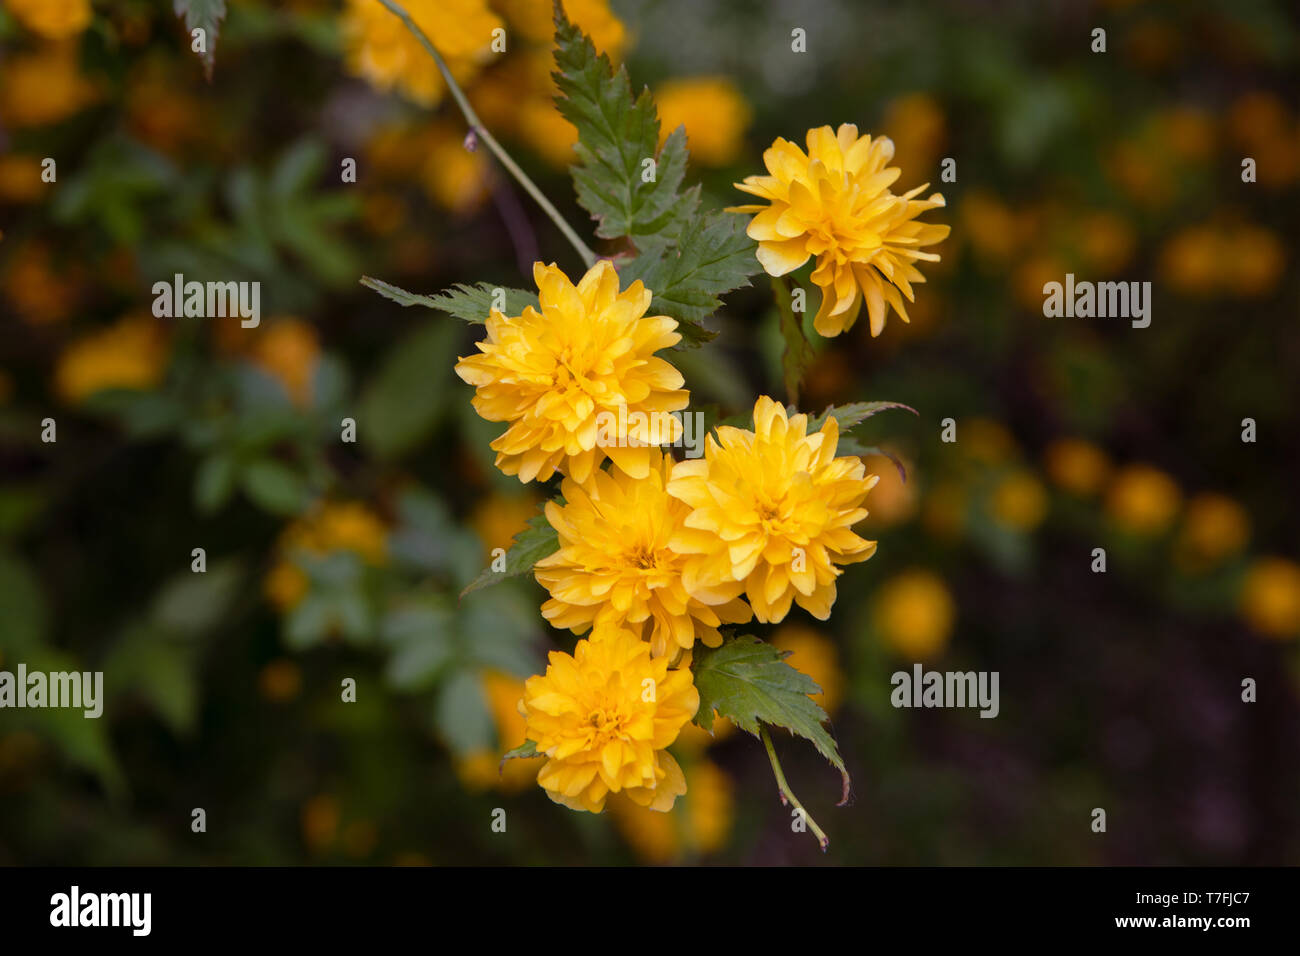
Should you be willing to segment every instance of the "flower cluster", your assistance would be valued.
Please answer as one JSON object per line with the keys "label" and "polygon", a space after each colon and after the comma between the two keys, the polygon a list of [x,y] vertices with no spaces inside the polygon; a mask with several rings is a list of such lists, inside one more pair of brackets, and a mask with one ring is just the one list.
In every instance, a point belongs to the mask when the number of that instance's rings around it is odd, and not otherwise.
{"label": "flower cluster", "polygon": [[650,809],[666,810],[686,787],[676,764],[665,749],[695,712],[697,700],[689,667],[695,641],[719,647],[723,624],[783,621],[795,602],[821,620],[829,617],[841,565],[869,559],[876,547],[851,529],[867,515],[862,502],[877,480],[857,457],[837,457],[838,423],[832,415],[810,432],[808,419],[763,396],[755,404],[752,430],[720,425],[699,460],[676,461],[657,446],[675,441],[682,426],[656,430],[647,423],[687,405],[681,374],[653,353],[680,340],[673,318],[645,315],[653,295],[639,281],[622,291],[613,265],[601,260],[575,286],[556,266],[535,265],[540,305],[512,318],[492,309],[478,355],[459,360],[457,374],[478,389],[473,403],[482,417],[509,426],[493,444],[501,470],[526,482],[562,473],[561,496],[544,510],[560,547],[534,564],[535,577],[551,593],[541,612],[552,624],[584,635],[572,656],[554,652],[545,676],[531,678],[521,705],[529,740],[549,759],[537,778],[553,799],[576,809],[600,811],[607,794],[621,792]]}

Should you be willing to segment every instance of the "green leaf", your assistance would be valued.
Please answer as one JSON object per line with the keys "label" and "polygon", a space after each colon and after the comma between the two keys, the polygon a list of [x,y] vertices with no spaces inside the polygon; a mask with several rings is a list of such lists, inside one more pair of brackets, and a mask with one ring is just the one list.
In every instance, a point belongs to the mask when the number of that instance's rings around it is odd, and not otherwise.
{"label": "green leaf", "polygon": [[475,671],[463,670],[456,673],[443,683],[435,705],[434,719],[438,732],[453,751],[461,756],[495,747],[495,725],[490,712],[481,679]]}
{"label": "green leaf", "polygon": [[184,18],[186,32],[192,34],[193,29],[200,28],[205,31],[205,52],[201,55],[206,77],[210,82],[212,75],[216,43],[220,24],[226,13],[226,0],[174,0],[174,9],[176,16]]}
{"label": "green leaf", "polygon": [[234,458],[224,453],[218,453],[209,456],[202,461],[196,473],[194,492],[195,505],[202,514],[209,515],[220,509],[229,499],[233,491],[237,470]]}
{"label": "green leaf", "polygon": [[359,437],[379,458],[392,459],[410,450],[432,433],[448,404],[448,390],[460,329],[448,323],[434,322],[424,324],[396,345],[383,361],[376,376],[361,394],[357,420]]}
{"label": "green leaf", "polygon": [[798,404],[801,384],[805,374],[815,358],[815,351],[805,334],[801,316],[794,312],[792,306],[792,291],[789,279],[782,277],[772,277],[772,283],[779,315],[780,329],[785,345],[782,357],[782,372],[788,400],[793,406]]}
{"label": "green leaf", "polygon": [[737,216],[714,212],[708,215],[694,217],[675,240],[658,236],[645,242],[638,257],[620,268],[620,275],[625,284],[640,278],[654,295],[650,310],[656,314],[665,314],[677,319],[684,346],[699,346],[717,335],[701,323],[721,306],[721,294],[749,285],[749,277],[759,271],[753,241],[745,234],[743,222]]}
{"label": "green leaf", "polygon": [[866,419],[886,410],[899,409],[910,411],[915,415],[920,415],[914,408],[902,403],[887,401],[853,403],[841,406],[829,406],[824,412],[810,420],[808,424],[808,433],[819,430],[829,417],[833,417],[837,420],[841,434],[846,432]]}
{"label": "green leaf", "polygon": [[17,555],[6,550],[0,550],[0,615],[0,653],[10,661],[29,656],[45,640],[48,615],[45,600],[39,582],[25,562]]}
{"label": "green leaf", "polygon": [[531,740],[525,740],[524,743],[505,753],[502,757],[502,762],[511,759],[525,759],[543,756],[545,755],[536,749],[536,743]]}
{"label": "green leaf", "polygon": [[512,315],[520,314],[525,307],[539,308],[537,294],[480,281],[477,285],[459,284],[434,295],[412,293],[386,282],[364,275],[361,280],[362,285],[405,307],[418,306],[444,312],[473,324],[483,324],[492,308],[499,288],[504,294],[503,312]]}
{"label": "green leaf", "polygon": [[223,559],[210,565],[205,573],[182,572],[168,581],[155,597],[151,612],[151,620],[170,636],[195,637],[216,626],[239,594],[243,583],[243,567],[236,559]]}
{"label": "green leaf", "polygon": [[559,550],[558,534],[549,523],[544,512],[533,516],[525,529],[515,536],[505,556],[505,571],[494,571],[490,565],[468,586],[461,593],[461,598],[480,589],[509,578],[530,573],[535,562]]}
{"label": "green leaf", "polygon": [[784,728],[812,742],[819,752],[842,774],[846,798],[849,784],[848,774],[834,739],[823,726],[828,716],[808,695],[820,693],[820,687],[810,678],[784,662],[788,652],[783,652],[751,635],[742,635],[726,641],[717,649],[697,648],[692,668],[700,702],[695,722],[706,730],[711,730],[715,711],[757,737],[760,722]]}
{"label": "green leaf", "polygon": [[297,514],[306,504],[307,490],[301,478],[285,464],[274,460],[266,459],[250,463],[241,474],[241,482],[243,489],[253,503],[270,513],[287,516]]}
{"label": "green leaf", "polygon": [[[652,95],[646,88],[635,99],[625,67],[615,71],[607,55],[597,53],[592,41],[567,19],[561,6],[556,4],[556,102],[560,113],[578,129],[577,162],[571,169],[579,202],[598,222],[596,234],[605,239],[650,235],[670,229],[672,223],[684,210],[684,198],[678,191],[685,173],[687,155],[685,133],[680,127],[659,147],[660,122]],[[653,179],[643,175],[647,160],[654,160]]]}

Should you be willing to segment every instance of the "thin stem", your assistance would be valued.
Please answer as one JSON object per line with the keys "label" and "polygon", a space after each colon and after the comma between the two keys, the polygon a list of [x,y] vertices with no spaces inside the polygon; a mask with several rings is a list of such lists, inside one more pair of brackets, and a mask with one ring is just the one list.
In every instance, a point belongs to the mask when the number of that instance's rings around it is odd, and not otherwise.
{"label": "thin stem", "polygon": [[783,804],[791,804],[799,811],[816,837],[823,852],[827,851],[829,842],[828,838],[815,821],[798,800],[789,786],[786,780],[767,729],[766,725],[760,723],[760,736],[768,755],[778,787],[779,794]]}
{"label": "thin stem", "polygon": [[448,88],[471,129],[489,148],[501,163],[547,214],[578,253],[588,269],[596,263],[598,257],[583,241],[540,190],[515,162],[484,126],[456,81],[442,57],[424,32],[401,6],[391,0],[377,0],[401,20],[404,24],[421,43],[433,58]]}

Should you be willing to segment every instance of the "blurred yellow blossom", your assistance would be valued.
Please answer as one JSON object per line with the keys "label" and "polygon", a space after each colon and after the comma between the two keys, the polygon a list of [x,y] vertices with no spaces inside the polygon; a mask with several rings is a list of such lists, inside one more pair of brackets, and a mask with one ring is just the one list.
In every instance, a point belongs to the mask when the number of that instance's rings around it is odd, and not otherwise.
{"label": "blurred yellow blossom", "polygon": [[29,324],[38,325],[61,320],[67,317],[75,307],[78,297],[79,271],[75,264],[55,262],[49,245],[39,241],[26,243],[18,247],[7,265],[0,287],[14,312]]}
{"label": "blurred yellow blossom", "polygon": [[958,422],[956,448],[970,459],[987,464],[996,464],[1004,461],[1016,451],[1017,446],[1014,438],[1008,428],[996,420],[980,417],[975,417]]}
{"label": "blurred yellow blossom", "polygon": [[327,502],[318,505],[310,512],[293,522],[281,533],[277,546],[279,558],[263,582],[263,591],[270,602],[281,611],[290,610],[305,597],[309,587],[309,578],[294,559],[298,553],[321,556],[340,551],[350,551],[372,566],[381,566],[387,563],[387,528],[377,515],[360,502]]}
{"label": "blurred yellow blossom", "polygon": [[1054,440],[1045,448],[1044,459],[1047,474],[1054,483],[1069,493],[1081,497],[1089,497],[1099,492],[1109,476],[1111,466],[1107,454],[1096,445],[1083,439],[1066,437]]}
{"label": "blurred yellow blossom", "polygon": [[268,662],[259,674],[259,688],[263,697],[274,702],[283,702],[293,699],[300,693],[302,680],[300,666],[294,661],[285,657]]}
{"label": "blurred yellow blossom", "polygon": [[75,46],[57,44],[36,51],[8,56],[0,73],[0,118],[14,128],[56,123],[92,104],[98,97],[97,87],[82,75]]}
{"label": "blurred yellow blossom", "polygon": [[[606,0],[562,0],[567,19],[590,37],[598,52],[606,53],[615,61],[619,60],[627,39],[627,32],[623,23],[611,10]],[[493,0],[492,6],[503,14],[511,26],[531,42],[549,47],[553,41],[554,25],[552,0]]]}
{"label": "blurred yellow blossom", "polygon": [[1174,288],[1188,296],[1229,295],[1248,297],[1267,295],[1275,288],[1284,271],[1286,257],[1283,243],[1275,233],[1265,227],[1243,223],[1222,223],[1215,222],[1195,225],[1181,230],[1166,243],[1160,254],[1161,273]]}
{"label": "blurred yellow blossom", "polygon": [[321,852],[328,848],[336,839],[341,816],[341,808],[338,799],[328,794],[321,794],[311,798],[303,805],[300,815],[300,824],[304,842],[314,852]]}
{"label": "blurred yellow blossom", "polygon": [[1107,494],[1106,508],[1110,516],[1126,531],[1141,534],[1157,534],[1164,530],[1177,514],[1181,501],[1181,493],[1177,485],[1168,474],[1149,465],[1133,464],[1124,467],[1115,475]]}
{"label": "blurred yellow blossom", "polygon": [[482,684],[485,696],[496,729],[498,749],[475,752],[457,760],[457,774],[465,785],[473,789],[495,788],[510,792],[523,790],[536,782],[540,758],[515,758],[503,761],[504,752],[523,744],[526,737],[526,723],[519,709],[519,704],[524,695],[524,681],[499,671],[486,671],[482,676]]}
{"label": "blurred yellow blossom", "polygon": [[529,519],[538,514],[540,498],[535,494],[526,491],[520,494],[506,495],[494,492],[483,499],[474,509],[469,519],[469,523],[476,533],[489,553],[498,548],[508,549],[515,535],[525,528]]}
{"label": "blurred yellow blossom", "polygon": [[872,492],[872,506],[863,526],[868,528],[893,526],[907,522],[916,514],[918,502],[914,468],[911,462],[899,457],[907,476],[906,481],[894,461],[882,455],[861,456],[867,472],[878,476],[879,480]]}
{"label": "blurred yellow blossom", "polygon": [[320,357],[320,348],[315,328],[310,324],[296,317],[282,317],[268,323],[254,339],[249,356],[255,364],[283,384],[294,404],[301,407],[311,405],[312,385]]}
{"label": "blurred yellow blossom", "polygon": [[909,661],[920,661],[932,658],[941,653],[950,635],[955,615],[954,602],[943,580],[930,571],[916,569],[898,574],[880,586],[874,596],[873,621],[878,634],[893,651]]}
{"label": "blurred yellow blossom", "polygon": [[1300,566],[1293,561],[1278,557],[1266,557],[1255,560],[1247,569],[1239,597],[1241,612],[1252,627],[1267,636],[1279,639],[1291,639],[1300,634]]}
{"label": "blurred yellow blossom", "polygon": [[1245,548],[1250,534],[1250,520],[1244,508],[1231,498],[1218,493],[1204,492],[1191,497],[1186,509],[1177,547],[1184,564],[1192,570],[1211,565],[1238,554]]}
{"label": "blurred yellow blossom", "polygon": [[943,109],[936,99],[927,93],[910,93],[893,100],[886,109],[880,125],[893,141],[903,171],[899,178],[899,185],[907,189],[920,184],[937,174],[940,155],[946,140],[946,124]]}
{"label": "blurred yellow blossom", "polygon": [[730,833],[734,818],[734,787],[729,776],[708,760],[691,764],[688,769],[689,792],[684,798],[684,813],[667,814],[656,813],[625,798],[611,800],[609,806],[613,822],[638,857],[644,862],[654,864],[670,863],[687,855],[709,854],[723,848]]}
{"label": "blurred yellow blossom", "polygon": [[1016,469],[1001,479],[994,488],[991,501],[991,512],[995,521],[1010,529],[1021,532],[1032,531],[1041,523],[1047,513],[1047,497],[1045,489],[1036,476],[1024,469]]}
{"label": "blurred yellow blossom", "polygon": [[834,714],[842,699],[844,681],[837,648],[833,642],[820,632],[804,624],[792,622],[782,625],[772,637],[771,642],[779,650],[789,652],[786,663],[815,681],[821,688],[821,693],[808,695],[829,714]]}
{"label": "blurred yellow blossom", "polygon": [[0,155],[0,203],[29,203],[41,198],[45,191],[47,184],[42,181],[42,167],[41,160],[35,156],[12,153]]}
{"label": "blurred yellow blossom", "polygon": [[[395,89],[419,105],[430,106],[440,102],[446,88],[435,60],[400,19],[376,0],[348,0],[343,23],[349,69],[383,91]],[[403,0],[402,6],[443,57],[457,83],[467,84],[490,56],[494,30],[503,28],[503,22],[489,10],[485,0]]]}
{"label": "blurred yellow blossom", "polygon": [[490,194],[491,168],[482,149],[471,151],[465,148],[463,135],[450,125],[439,123],[432,127],[427,143],[423,144],[424,161],[421,176],[424,187],[431,199],[448,211],[459,214],[469,213],[480,207]]}
{"label": "blurred yellow blossom", "polygon": [[709,166],[726,166],[737,158],[743,147],[743,137],[752,119],[752,110],[732,81],[723,76],[704,76],[666,81],[657,90],[655,96],[661,121],[661,142],[680,125],[685,127],[691,160]]}
{"label": "blurred yellow blossom", "polygon": [[147,316],[127,316],[109,327],[83,336],[65,349],[58,359],[54,379],[55,390],[61,399],[68,404],[78,404],[96,392],[107,389],[148,390],[162,382],[166,367],[168,351],[166,338],[157,321]]}
{"label": "blurred yellow blossom", "polygon": [[1280,97],[1270,91],[1251,91],[1240,96],[1231,106],[1227,115],[1227,125],[1232,142],[1246,155],[1255,160],[1257,181],[1266,187],[1276,189],[1287,187],[1300,179],[1300,127]]}
{"label": "blurred yellow blossom", "polygon": [[1079,253],[1085,266],[1093,273],[1099,276],[1110,276],[1124,268],[1132,259],[1137,247],[1136,231],[1125,219],[1113,212],[1103,211],[1085,215],[1078,221],[1077,229]]}
{"label": "blurred yellow blossom", "polygon": [[4,5],[25,28],[49,40],[63,40],[81,33],[91,23],[92,13],[90,0],[4,0]]}

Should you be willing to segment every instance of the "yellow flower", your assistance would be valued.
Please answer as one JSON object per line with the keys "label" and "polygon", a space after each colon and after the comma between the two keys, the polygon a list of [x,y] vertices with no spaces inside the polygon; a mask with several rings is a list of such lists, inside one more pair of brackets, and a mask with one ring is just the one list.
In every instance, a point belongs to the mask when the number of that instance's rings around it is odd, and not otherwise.
{"label": "yellow flower", "polygon": [[610,629],[578,642],[573,655],[552,651],[546,673],[528,678],[521,706],[526,722],[527,736],[548,759],[537,779],[552,800],[578,810],[602,812],[607,794],[622,792],[638,804],[659,811],[670,810],[677,796],[686,792],[685,778],[675,759],[665,750],[695,713],[700,702],[688,666],[669,671],[667,657],[651,658],[650,646],[629,630]]}
{"label": "yellow flower", "polygon": [[469,519],[469,523],[489,553],[497,548],[508,549],[516,534],[524,530],[528,522],[538,511],[539,498],[534,494],[526,493],[510,496],[492,493],[476,506]]}
{"label": "yellow flower", "polygon": [[1116,475],[1107,496],[1107,509],[1114,520],[1127,531],[1140,534],[1155,534],[1163,531],[1174,517],[1181,503],[1181,494],[1175,482],[1164,472],[1149,465],[1128,465]]}
{"label": "yellow flower", "polygon": [[1234,500],[1222,494],[1203,492],[1189,500],[1178,544],[1180,555],[1191,570],[1214,564],[1240,553],[1246,546],[1250,532],[1250,520],[1244,508]]}
{"label": "yellow flower", "polygon": [[1098,492],[1108,477],[1110,470],[1110,462],[1104,451],[1086,440],[1074,438],[1061,438],[1050,443],[1044,453],[1046,470],[1052,481],[1071,494],[1085,498]]}
{"label": "yellow flower", "polygon": [[132,316],[121,320],[112,326],[85,336],[67,348],[59,358],[55,371],[55,390],[67,404],[78,404],[94,393],[107,389],[147,390],[157,385],[164,377],[167,355],[167,344],[156,322],[150,317]]}
{"label": "yellow flower", "polygon": [[661,121],[661,141],[666,139],[679,125],[685,127],[691,159],[708,166],[724,166],[734,161],[743,146],[743,136],[752,118],[752,110],[733,83],[725,77],[706,76],[667,82],[660,86],[655,95]]}
{"label": "yellow flower", "polygon": [[785,663],[813,679],[821,688],[820,694],[808,695],[829,714],[833,713],[838,707],[843,695],[843,680],[835,644],[821,633],[806,625],[798,623],[787,623],[777,630],[771,642],[778,650],[790,652]]}
{"label": "yellow flower", "polygon": [[381,566],[387,562],[387,530],[383,522],[364,505],[358,502],[329,502],[321,505],[288,526],[280,536],[278,551],[281,556],[263,581],[263,591],[270,602],[282,611],[295,607],[310,590],[310,579],[297,562],[303,555],[322,556],[339,551],[351,551],[371,566]]}
{"label": "yellow flower", "polygon": [[[349,69],[381,90],[396,89],[414,102],[427,106],[436,104],[443,96],[445,85],[434,59],[401,20],[376,0],[348,0],[344,23]],[[455,79],[463,85],[476,75],[481,65],[491,54],[493,31],[503,27],[502,21],[488,9],[485,0],[404,0],[402,5],[442,55]]]}
{"label": "yellow flower", "polygon": [[919,250],[944,240],[950,227],[914,221],[920,213],[945,205],[941,193],[924,200],[914,199],[926,186],[896,196],[888,189],[901,172],[887,165],[894,153],[893,143],[885,137],[858,136],[857,126],[845,123],[835,132],[828,125],[807,132],[808,153],[781,137],[763,155],[770,176],[750,176],[736,188],[770,201],[770,205],[733,206],[731,212],[756,213],[746,232],[759,243],[758,259],[769,275],[783,276],[816,256],[812,278],[824,295],[814,325],[823,336],[835,336],[853,325],[865,297],[873,337],[882,331],[890,306],[907,322],[904,300],[913,301],[912,284],[926,281],[912,263],[917,260],[938,261],[939,255]]}
{"label": "yellow flower", "polygon": [[892,649],[906,659],[917,661],[931,658],[942,650],[950,634],[955,613],[952,597],[941,578],[925,570],[912,570],[898,575],[882,586],[876,596],[873,612],[875,629]]}
{"label": "yellow flower", "polygon": [[674,471],[673,459],[652,449],[648,476],[635,480],[619,470],[593,472],[585,483],[566,478],[561,487],[565,505],[546,504],[547,519],[559,534],[560,550],[535,564],[535,576],[551,595],[541,612],[553,625],[582,633],[590,627],[624,626],[650,641],[654,657],[690,649],[697,638],[710,648],[721,645],[720,623],[748,623],[752,613],[739,597],[742,585],[732,581],[707,590],[687,591],[682,579],[689,558],[669,548],[674,537],[683,530],[689,507],[665,491]]}
{"label": "yellow flower", "polygon": [[645,862],[659,864],[671,862],[687,853],[706,854],[715,852],[723,847],[731,831],[734,818],[734,788],[730,777],[714,763],[706,760],[688,766],[690,790],[685,799],[685,814],[657,814],[626,799],[611,800],[609,805],[613,821],[635,853]]}
{"label": "yellow flower", "polygon": [[1250,625],[1265,635],[1280,639],[1290,639],[1300,633],[1300,565],[1282,558],[1268,557],[1254,561],[1247,570],[1239,600],[1242,612]]}
{"label": "yellow flower", "polygon": [[42,167],[41,160],[34,156],[12,153],[0,157],[0,203],[25,203],[35,201],[41,197],[47,184],[42,181]]}
{"label": "yellow flower", "polygon": [[915,468],[910,461],[901,459],[907,475],[906,479],[899,473],[898,468],[892,460],[884,455],[871,454],[862,457],[867,473],[878,474],[879,480],[872,493],[872,509],[866,524],[866,528],[883,528],[905,523],[914,517],[918,506]]}
{"label": "yellow flower", "polygon": [[860,538],[851,528],[868,514],[860,504],[877,481],[856,457],[835,458],[839,423],[829,417],[819,432],[807,435],[807,415],[787,416],[785,408],[763,395],[754,407],[755,432],[722,425],[707,438],[704,458],[677,463],[667,491],[694,509],[670,544],[675,551],[700,556],[688,564],[683,580],[688,591],[695,595],[742,580],[757,620],[765,623],[783,620],[794,601],[818,619],[827,619],[836,596],[837,565],[867,560],[875,551],[877,543]]}
{"label": "yellow flower", "polygon": [[56,260],[49,245],[43,242],[29,242],[20,246],[9,261],[0,286],[13,311],[30,324],[39,325],[64,319],[72,312],[77,302],[80,280],[75,261]]}
{"label": "yellow flower", "polygon": [[90,105],[98,96],[97,88],[80,73],[75,47],[59,43],[37,51],[8,57],[0,74],[0,116],[12,127],[39,126],[58,122]]}
{"label": "yellow flower", "polygon": [[308,576],[298,565],[286,560],[279,560],[270,570],[263,582],[263,592],[269,602],[280,611],[287,611],[298,605],[306,596],[311,587]]}
{"label": "yellow flower", "polygon": [[533,266],[541,308],[526,307],[521,316],[508,317],[493,308],[486,321],[487,339],[477,344],[481,354],[459,360],[455,372],[477,390],[473,406],[487,421],[510,422],[510,428],[492,443],[500,470],[525,482],[549,479],[557,470],[583,483],[607,456],[633,479],[649,474],[650,446],[674,441],[681,435],[682,424],[669,413],[686,407],[689,397],[679,371],[653,354],[680,341],[675,319],[644,315],[653,295],[639,280],[620,293],[618,276],[610,262],[601,260],[575,286],[554,264]]}
{"label": "yellow flower", "polygon": [[443,208],[458,214],[469,213],[478,208],[489,196],[491,171],[484,150],[470,151],[465,148],[463,137],[451,127],[439,124],[433,128],[423,151],[425,158],[422,171],[422,180],[426,193]]}
{"label": "yellow flower", "polygon": [[[614,61],[619,58],[627,38],[625,25],[610,9],[606,0],[563,0],[563,6],[568,19],[590,37],[598,52],[606,52]],[[550,46],[554,36],[553,6],[551,0],[497,0],[494,4],[503,14],[511,25],[530,41]]]}
{"label": "yellow flower", "polygon": [[313,381],[320,357],[320,346],[314,327],[300,318],[286,317],[268,325],[264,332],[257,337],[251,351],[252,361],[283,384],[294,404],[303,407],[311,404]]}
{"label": "yellow flower", "polygon": [[23,26],[47,39],[60,40],[74,36],[84,31],[91,22],[92,12],[89,0],[4,0],[4,5]]}
{"label": "yellow flower", "polygon": [[[912,93],[900,97],[889,104],[883,118],[882,126],[890,131],[897,153],[914,169],[927,170],[936,165],[946,139],[945,116],[941,106],[932,96],[924,93]],[[899,178],[905,184],[914,184],[920,177],[905,175]]]}
{"label": "yellow flower", "polygon": [[1024,470],[1016,470],[1000,481],[993,490],[991,504],[992,515],[999,524],[1016,531],[1026,532],[1034,529],[1042,522],[1047,510],[1047,496],[1042,484],[1035,476]]}

